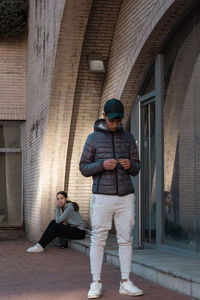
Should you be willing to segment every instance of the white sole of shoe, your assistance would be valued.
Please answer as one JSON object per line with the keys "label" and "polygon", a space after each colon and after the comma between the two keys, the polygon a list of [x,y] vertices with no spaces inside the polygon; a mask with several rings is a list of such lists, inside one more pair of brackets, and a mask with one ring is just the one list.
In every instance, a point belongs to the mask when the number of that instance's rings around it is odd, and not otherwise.
{"label": "white sole of shoe", "polygon": [[97,299],[101,297],[101,295],[97,296],[95,295],[91,295],[93,296],[88,296],[88,299]]}
{"label": "white sole of shoe", "polygon": [[130,293],[126,291],[122,290],[119,290],[119,293],[123,295],[136,296],[142,296],[143,294],[143,292]]}
{"label": "white sole of shoe", "polygon": [[26,251],[29,253],[39,253],[44,251],[45,250],[33,251],[27,249]]}

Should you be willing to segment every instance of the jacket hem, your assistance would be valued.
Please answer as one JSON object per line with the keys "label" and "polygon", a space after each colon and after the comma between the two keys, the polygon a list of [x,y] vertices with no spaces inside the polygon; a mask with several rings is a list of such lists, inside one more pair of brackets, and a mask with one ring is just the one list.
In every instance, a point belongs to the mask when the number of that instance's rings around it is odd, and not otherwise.
{"label": "jacket hem", "polygon": [[132,194],[136,191],[135,190],[124,194],[123,192],[123,194],[117,193],[119,194],[115,193],[109,193],[111,194],[106,193],[104,193],[100,192],[102,193],[96,192],[92,192],[92,194],[104,195],[113,196],[126,196],[130,194]]}

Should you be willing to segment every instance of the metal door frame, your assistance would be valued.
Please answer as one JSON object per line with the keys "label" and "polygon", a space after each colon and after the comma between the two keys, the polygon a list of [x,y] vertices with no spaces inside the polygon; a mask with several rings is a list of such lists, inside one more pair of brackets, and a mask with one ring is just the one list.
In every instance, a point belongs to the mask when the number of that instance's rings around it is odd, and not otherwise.
{"label": "metal door frame", "polygon": [[[163,55],[158,54],[155,59],[155,90],[142,96],[138,96],[137,101],[138,105],[138,119],[139,135],[138,150],[141,155],[141,103],[146,102],[146,104],[155,101],[155,159],[156,181],[156,247],[159,248],[162,242],[162,230],[163,226],[162,219],[162,205],[164,182],[164,167],[163,163],[164,155],[164,145],[163,118],[164,94],[163,66]],[[141,173],[139,173],[138,198],[138,247],[141,248],[143,247],[142,238],[142,210],[141,187]]]}

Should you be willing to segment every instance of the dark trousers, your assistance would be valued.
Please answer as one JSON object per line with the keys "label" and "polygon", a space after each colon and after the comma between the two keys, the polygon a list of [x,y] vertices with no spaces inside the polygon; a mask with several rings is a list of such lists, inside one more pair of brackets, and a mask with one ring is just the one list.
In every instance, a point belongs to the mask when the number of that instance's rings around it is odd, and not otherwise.
{"label": "dark trousers", "polygon": [[81,230],[76,227],[73,227],[68,225],[64,225],[61,223],[57,224],[55,220],[52,220],[46,229],[41,238],[38,242],[44,249],[45,247],[45,246],[57,237],[65,237],[69,239],[84,239],[85,235],[85,230]]}

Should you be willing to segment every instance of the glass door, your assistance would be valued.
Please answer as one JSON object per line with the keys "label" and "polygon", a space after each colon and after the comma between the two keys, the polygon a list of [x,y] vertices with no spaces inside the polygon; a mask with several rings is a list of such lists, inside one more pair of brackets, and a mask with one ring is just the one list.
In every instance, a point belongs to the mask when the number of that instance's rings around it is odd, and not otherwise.
{"label": "glass door", "polygon": [[148,81],[145,81],[144,85],[134,103],[131,116],[131,131],[135,137],[138,144],[138,148],[140,156],[141,166],[141,170],[138,176],[134,177],[133,182],[136,189],[135,193],[136,197],[136,223],[133,234],[134,244],[140,248],[152,246],[160,247],[162,243],[163,223],[162,213],[163,209],[163,155],[163,88],[163,55],[158,54],[151,69],[151,73],[148,77]]}
{"label": "glass door", "polygon": [[146,243],[151,244],[156,244],[156,190],[155,155],[155,99],[153,96],[151,99],[147,99],[141,102],[140,103],[141,126],[140,124],[141,136],[141,209],[142,217],[141,221],[142,229],[142,244]]}

